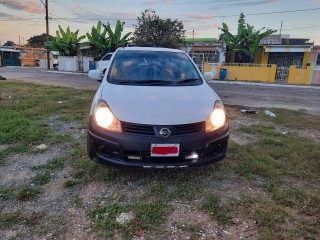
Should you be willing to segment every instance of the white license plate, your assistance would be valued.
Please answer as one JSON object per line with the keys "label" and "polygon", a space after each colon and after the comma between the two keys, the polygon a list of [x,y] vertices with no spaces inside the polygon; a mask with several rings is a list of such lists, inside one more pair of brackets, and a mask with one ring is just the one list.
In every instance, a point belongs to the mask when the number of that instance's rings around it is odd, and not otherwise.
{"label": "white license plate", "polygon": [[151,157],[174,157],[179,156],[179,152],[180,144],[151,144]]}

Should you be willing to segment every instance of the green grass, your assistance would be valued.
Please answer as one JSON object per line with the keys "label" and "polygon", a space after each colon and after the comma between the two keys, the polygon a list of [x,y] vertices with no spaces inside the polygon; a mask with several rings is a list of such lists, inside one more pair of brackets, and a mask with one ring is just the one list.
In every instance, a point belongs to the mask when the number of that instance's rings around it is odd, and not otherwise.
{"label": "green grass", "polygon": [[42,191],[39,187],[34,187],[26,185],[24,186],[20,186],[16,191],[16,198],[19,200],[28,200],[36,198]]}
{"label": "green grass", "polygon": [[[126,239],[132,239],[135,232],[141,230],[145,231],[149,231],[156,230],[164,221],[169,209],[168,205],[160,201],[157,201],[152,203],[138,203],[125,205],[113,204],[108,204],[104,206],[99,207],[93,210],[90,215],[94,221],[93,227],[95,228],[102,229],[105,233],[105,237],[112,237],[116,231],[121,232]],[[122,213],[127,213],[131,211],[134,215],[134,219],[130,221],[123,224],[117,223],[116,218]]]}
{"label": "green grass", "polygon": [[36,176],[32,178],[31,182],[34,184],[40,185],[44,185],[48,183],[49,181],[50,183],[50,177],[51,179],[50,172],[48,171],[44,171],[46,172],[41,172],[36,175]]}
{"label": "green grass", "polygon": [[80,183],[80,181],[72,179],[68,179],[70,180],[66,180],[63,184],[63,187],[66,188],[72,187]]}
{"label": "green grass", "polygon": [[0,186],[0,200],[7,200],[13,197],[13,187],[8,187]]}
{"label": "green grass", "polygon": [[216,219],[219,222],[223,224],[231,223],[230,222],[231,216],[230,218],[229,213],[229,212],[227,208],[226,207],[222,205],[221,200],[218,196],[212,195],[208,195],[207,197],[206,195],[206,200],[202,207],[202,209],[211,214],[215,220]]}
{"label": "green grass", "polygon": [[15,225],[21,222],[23,219],[22,215],[20,211],[8,212],[6,212],[0,211],[0,230],[4,229],[8,229],[14,225]]}
{"label": "green grass", "polygon": [[[46,117],[51,116],[58,113],[62,119],[84,119],[87,114],[94,92],[82,90],[78,91],[71,89],[60,87],[45,86],[26,83],[12,82],[1,82],[1,92],[0,133],[0,144],[17,143],[34,144],[41,143],[48,138],[50,132],[45,121]],[[57,103],[62,100],[62,104]]]}
{"label": "green grass", "polygon": [[[64,190],[70,192],[86,187],[88,183],[104,182],[112,191],[112,196],[104,195],[92,200],[92,205],[87,205],[80,196],[73,196],[70,202],[77,208],[85,205],[92,224],[92,234],[104,233],[99,237],[109,239],[117,234],[126,239],[132,239],[136,231],[145,231],[145,239],[157,239],[163,237],[167,221],[176,203],[181,201],[194,207],[199,211],[207,213],[219,224],[218,228],[227,229],[233,226],[231,219],[236,216],[247,221],[257,221],[256,228],[259,239],[317,239],[320,233],[319,225],[320,207],[320,188],[318,183],[320,178],[320,145],[316,140],[298,135],[301,129],[320,131],[320,117],[311,115],[305,112],[280,109],[271,109],[278,117],[271,118],[263,114],[251,115],[241,115],[250,121],[231,133],[250,138],[249,144],[240,145],[230,141],[226,159],[216,164],[199,168],[154,170],[128,169],[115,169],[94,162],[88,158],[85,146],[68,133],[58,135],[48,122],[54,115],[54,120],[70,123],[75,121],[85,128],[93,92],[87,91],[12,82],[1,82],[0,143],[9,146],[0,153],[0,168],[7,165],[14,154],[39,154],[31,147],[44,142],[49,146],[59,146],[67,142],[72,150],[62,156],[54,158],[45,164],[31,168],[37,173],[26,185],[0,186],[0,201],[23,200],[34,201],[41,192],[57,171],[63,170],[66,166],[71,166],[71,178],[66,179],[63,183]],[[24,220],[14,212],[11,214],[0,212],[0,229],[9,228]],[[201,226],[190,224],[178,226],[180,230],[190,233],[193,239],[200,238]],[[122,212],[132,212],[136,215],[134,220],[122,225],[114,221]],[[278,129],[286,129],[288,133],[284,134]],[[233,105],[229,109],[237,109]],[[246,125],[252,121],[253,125]]]}

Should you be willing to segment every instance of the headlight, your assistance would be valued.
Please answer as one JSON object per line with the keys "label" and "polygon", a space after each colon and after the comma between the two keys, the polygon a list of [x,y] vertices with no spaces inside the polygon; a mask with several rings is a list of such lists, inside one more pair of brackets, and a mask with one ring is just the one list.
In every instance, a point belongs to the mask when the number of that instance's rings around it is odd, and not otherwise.
{"label": "headlight", "polygon": [[211,112],[210,116],[206,122],[206,132],[210,132],[215,130],[225,125],[227,120],[225,110],[223,104],[220,102],[222,101],[216,101],[214,107],[213,111]]}
{"label": "headlight", "polygon": [[120,122],[113,114],[105,102],[101,101],[98,101],[96,105],[93,113],[95,122],[98,126],[104,129],[117,132],[121,132],[121,129]]}

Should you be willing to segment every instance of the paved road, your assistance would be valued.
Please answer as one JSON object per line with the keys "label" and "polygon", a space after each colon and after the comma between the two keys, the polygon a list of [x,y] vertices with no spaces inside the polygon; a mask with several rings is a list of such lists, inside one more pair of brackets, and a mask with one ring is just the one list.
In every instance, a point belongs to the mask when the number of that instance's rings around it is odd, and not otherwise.
{"label": "paved road", "polygon": [[[294,86],[271,84],[259,84],[232,82],[213,81],[209,84],[220,96],[225,104],[240,105],[252,107],[267,107],[295,109],[304,109],[316,114],[320,114],[320,87],[312,87]],[[79,89],[86,89],[97,90],[99,83],[88,78],[87,74],[69,74],[54,72],[48,72],[44,69],[21,67],[8,67],[4,68],[0,68],[0,76],[6,77],[8,79],[16,79],[30,82],[71,87]]]}
{"label": "paved road", "polygon": [[71,87],[79,89],[86,89],[95,90],[99,87],[100,83],[87,77],[87,74],[71,74],[61,73],[57,71],[51,71],[49,72],[45,69],[36,68],[28,67],[6,67],[4,68],[0,68],[0,75],[8,79],[13,79],[20,80],[37,83],[59,86]]}

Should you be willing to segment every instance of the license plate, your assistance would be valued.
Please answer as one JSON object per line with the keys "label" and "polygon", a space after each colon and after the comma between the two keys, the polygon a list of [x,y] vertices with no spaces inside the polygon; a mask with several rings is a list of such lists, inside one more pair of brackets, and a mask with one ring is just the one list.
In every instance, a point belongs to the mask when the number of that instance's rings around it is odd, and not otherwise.
{"label": "license plate", "polygon": [[179,150],[180,144],[151,144],[151,157],[172,157],[179,156]]}

